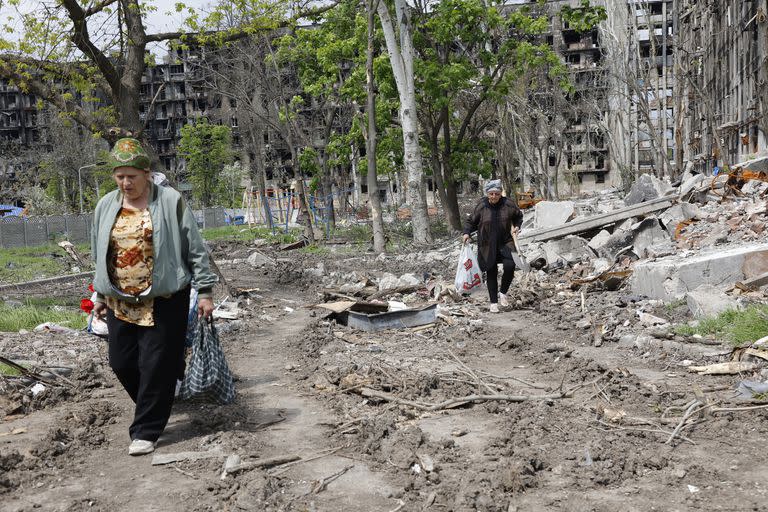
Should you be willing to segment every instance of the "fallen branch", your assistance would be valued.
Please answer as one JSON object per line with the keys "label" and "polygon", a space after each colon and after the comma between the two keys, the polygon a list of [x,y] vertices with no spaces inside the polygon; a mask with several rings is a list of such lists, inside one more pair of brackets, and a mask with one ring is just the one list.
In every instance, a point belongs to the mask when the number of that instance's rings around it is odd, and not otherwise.
{"label": "fallen branch", "polygon": [[747,406],[743,407],[721,408],[714,408],[710,411],[713,413],[726,412],[737,412],[755,410],[764,409],[768,408],[768,404],[761,404],[763,405]]}
{"label": "fallen branch", "polygon": [[606,376],[607,372],[596,379],[592,381],[580,384],[566,390],[551,394],[531,395],[503,395],[499,394],[481,395],[470,395],[456,398],[452,398],[436,404],[431,404],[402,399],[390,393],[380,391],[365,387],[356,390],[363,396],[369,398],[377,398],[383,400],[413,407],[420,410],[432,412],[455,407],[463,404],[491,401],[502,401],[518,403],[527,401],[550,400],[572,398],[574,393],[581,388],[595,384],[601,380]]}
{"label": "fallen branch", "polygon": [[318,494],[327,488],[328,484],[337,479],[344,474],[354,467],[354,465],[350,465],[345,467],[333,474],[323,478],[313,484],[311,491],[312,494]]}
{"label": "fallen branch", "polygon": [[480,373],[488,377],[504,380],[513,380],[529,387],[537,389],[549,389],[549,386],[545,386],[537,385],[519,378],[511,376],[502,376],[489,373],[481,370]]}
{"label": "fallen branch", "polygon": [[497,390],[493,389],[486,383],[468,366],[459,359],[451,350],[447,350],[448,354],[463,368],[475,379],[476,384],[485,387],[489,391],[494,394],[496,394]]}
{"label": "fallen branch", "polygon": [[[670,444],[679,433],[682,429],[690,417],[694,414],[702,411],[708,405],[703,404],[698,400],[694,400],[692,404],[688,407],[685,413],[680,421],[667,440],[666,440],[665,444]],[[703,406],[698,408],[697,406]]]}
{"label": "fallen branch", "polygon": [[[610,424],[598,419],[597,422],[602,425],[612,430],[632,431],[664,434],[666,435],[671,433],[667,431],[662,429],[653,429],[631,428],[618,426]],[[680,439],[695,445],[696,443],[684,436],[680,435],[679,436]]]}
{"label": "fallen branch", "polygon": [[226,474],[231,474],[256,468],[265,469],[295,461],[301,460],[300,455],[288,455],[284,456],[280,456],[256,460],[256,461],[243,462],[232,467],[224,469]]}
{"label": "fallen branch", "polygon": [[199,478],[195,475],[184,470],[183,470],[175,465],[176,464],[172,464],[169,466],[178,472],[193,479],[198,480]]}
{"label": "fallen branch", "polygon": [[360,388],[360,395],[370,398],[376,398],[405,405],[426,411],[434,411],[451,408],[469,403],[492,401],[522,402],[527,401],[561,399],[570,397],[567,392],[554,394],[538,395],[502,395],[498,394],[482,395],[470,395],[462,397],[449,399],[436,404],[427,404],[401,399],[389,393],[378,391],[368,388]]}
{"label": "fallen branch", "polygon": [[309,462],[315,460],[334,454],[344,447],[340,446],[338,447],[322,451],[315,455],[295,461],[293,461],[283,464],[279,468],[273,467],[269,472],[269,476],[277,476],[287,471],[292,467],[299,464]]}
{"label": "fallen branch", "polygon": [[[20,372],[23,376],[55,387],[58,386],[65,387],[61,384],[51,380],[7,358],[0,356],[0,362],[15,369]],[[60,376],[52,372],[48,372],[67,383],[72,385],[71,381]]]}

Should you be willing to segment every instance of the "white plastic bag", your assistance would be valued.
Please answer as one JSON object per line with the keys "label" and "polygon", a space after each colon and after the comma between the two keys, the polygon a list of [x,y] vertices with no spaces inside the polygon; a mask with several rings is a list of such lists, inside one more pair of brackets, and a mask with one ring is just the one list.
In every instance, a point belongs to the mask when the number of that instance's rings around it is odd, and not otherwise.
{"label": "white plastic bag", "polygon": [[474,252],[469,244],[464,244],[463,248],[459,256],[455,280],[455,286],[458,293],[470,293],[482,285],[481,273],[477,259]]}

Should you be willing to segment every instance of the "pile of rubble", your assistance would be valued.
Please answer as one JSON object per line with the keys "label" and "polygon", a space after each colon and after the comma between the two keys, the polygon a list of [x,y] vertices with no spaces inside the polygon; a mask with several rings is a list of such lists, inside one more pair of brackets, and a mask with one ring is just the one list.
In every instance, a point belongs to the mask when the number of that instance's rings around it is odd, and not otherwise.
{"label": "pile of rubble", "polygon": [[[581,274],[572,278],[587,278],[623,270],[632,292],[652,299],[677,300],[703,286],[710,291],[741,293],[768,283],[768,244],[760,242],[768,217],[768,204],[765,197],[768,185],[762,176],[747,180],[737,189],[729,181],[740,181],[693,175],[685,176],[677,188],[650,175],[642,175],[624,199],[622,207],[599,213],[608,206],[616,206],[616,192],[583,201],[541,202],[526,220],[521,237],[527,259],[534,268],[549,272],[554,269],[579,266]],[[586,210],[592,215],[579,215]]]}

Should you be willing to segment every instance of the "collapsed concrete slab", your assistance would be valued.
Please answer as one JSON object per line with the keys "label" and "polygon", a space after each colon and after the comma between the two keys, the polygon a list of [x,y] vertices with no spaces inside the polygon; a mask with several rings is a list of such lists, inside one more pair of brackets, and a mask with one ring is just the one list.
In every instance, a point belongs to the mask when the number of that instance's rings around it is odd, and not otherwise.
{"label": "collapsed concrete slab", "polygon": [[733,248],[723,251],[705,253],[687,258],[672,256],[650,262],[639,262],[635,264],[633,274],[629,282],[633,293],[643,295],[653,299],[673,300],[681,298],[688,292],[694,290],[703,284],[709,284],[722,289],[729,287],[737,282],[757,276],[768,271],[768,244]]}
{"label": "collapsed concrete slab", "polygon": [[557,266],[561,264],[571,264],[586,259],[591,259],[595,257],[595,253],[588,247],[588,242],[583,238],[576,236],[568,236],[562,239],[550,241],[541,246],[546,255],[547,264],[550,266]]}
{"label": "collapsed concrete slab", "polygon": [[575,207],[573,201],[541,201],[535,205],[534,211],[535,215],[533,229],[541,229],[560,226],[572,219],[575,211]]}
{"label": "collapsed concrete slab", "polygon": [[679,223],[692,219],[699,218],[700,214],[699,210],[697,206],[687,202],[681,202],[681,203],[674,205],[659,215],[659,219],[668,232],[670,237],[674,238],[675,232]]}
{"label": "collapsed concrete slab", "polygon": [[649,249],[664,244],[669,244],[669,237],[666,231],[662,227],[656,217],[649,217],[631,227],[634,233],[633,244],[633,251],[638,257],[643,258],[649,257]]}
{"label": "collapsed concrete slab", "polygon": [[768,183],[762,181],[756,180],[750,180],[745,183],[741,189],[742,193],[746,195],[763,195],[768,189]]}
{"label": "collapsed concrete slab", "polygon": [[671,185],[650,174],[641,174],[632,186],[624,201],[627,206],[631,206],[637,204],[649,201],[666,195],[672,189]]}
{"label": "collapsed concrete slab", "polygon": [[606,230],[601,230],[598,234],[593,237],[589,242],[589,247],[597,253],[602,247],[604,247],[610,238],[611,234]]}
{"label": "collapsed concrete slab", "polygon": [[558,227],[530,230],[523,230],[518,239],[522,246],[535,242],[551,240],[570,235],[584,233],[595,229],[618,224],[631,218],[645,215],[666,209],[671,206],[677,201],[677,197],[667,196],[607,213],[575,219]]}
{"label": "collapsed concrete slab", "polygon": [[708,284],[704,284],[685,294],[685,298],[689,309],[695,318],[709,317],[716,316],[720,313],[729,310],[738,309],[739,305],[737,301],[724,293],[721,289]]}
{"label": "collapsed concrete slab", "polygon": [[679,192],[679,197],[684,198],[689,194],[703,185],[706,180],[707,182],[707,176],[700,174],[696,174],[684,180],[680,187]]}

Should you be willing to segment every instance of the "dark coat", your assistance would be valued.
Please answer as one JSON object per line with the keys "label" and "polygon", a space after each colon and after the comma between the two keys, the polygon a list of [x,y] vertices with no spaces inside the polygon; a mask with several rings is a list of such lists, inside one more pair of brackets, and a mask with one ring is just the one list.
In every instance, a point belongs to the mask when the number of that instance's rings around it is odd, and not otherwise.
{"label": "dark coat", "polygon": [[478,262],[481,270],[486,271],[490,264],[497,263],[503,255],[502,251],[505,247],[509,248],[505,252],[509,256],[508,250],[515,251],[514,249],[511,232],[512,226],[521,227],[523,220],[522,211],[511,201],[503,196],[496,205],[491,205],[485,196],[476,205],[465,223],[464,234],[470,234],[476,230],[478,234]]}

